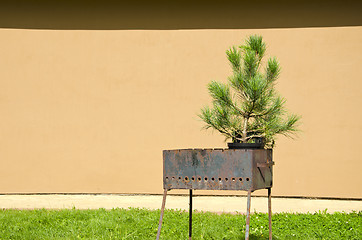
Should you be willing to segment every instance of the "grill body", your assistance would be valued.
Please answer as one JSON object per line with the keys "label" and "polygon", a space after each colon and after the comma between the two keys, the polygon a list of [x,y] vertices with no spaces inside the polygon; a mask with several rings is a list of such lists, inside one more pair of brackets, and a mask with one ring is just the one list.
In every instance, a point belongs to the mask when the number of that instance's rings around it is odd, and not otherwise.
{"label": "grill body", "polygon": [[253,191],[272,187],[273,164],[272,157],[272,150],[262,149],[182,149],[178,150],[163,150],[163,188],[168,190],[175,189],[189,189],[212,190],[249,190]]}

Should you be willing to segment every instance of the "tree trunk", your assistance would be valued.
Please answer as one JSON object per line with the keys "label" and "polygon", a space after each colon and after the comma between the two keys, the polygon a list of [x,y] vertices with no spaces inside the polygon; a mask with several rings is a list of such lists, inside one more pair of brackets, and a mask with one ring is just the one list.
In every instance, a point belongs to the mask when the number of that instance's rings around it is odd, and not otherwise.
{"label": "tree trunk", "polygon": [[244,143],[246,142],[247,134],[248,120],[248,118],[244,118],[244,124],[242,134],[242,142]]}

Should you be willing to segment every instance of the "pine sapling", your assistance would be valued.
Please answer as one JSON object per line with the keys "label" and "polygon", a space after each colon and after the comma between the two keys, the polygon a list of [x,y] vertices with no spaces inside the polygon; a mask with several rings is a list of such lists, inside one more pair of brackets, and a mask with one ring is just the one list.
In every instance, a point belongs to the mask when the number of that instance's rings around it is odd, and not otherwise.
{"label": "pine sapling", "polygon": [[263,59],[266,52],[266,45],[261,36],[254,35],[247,38],[244,44],[238,47],[233,46],[225,53],[232,69],[232,74],[228,79],[227,83],[212,81],[208,84],[208,90],[212,98],[212,107],[206,106],[202,108],[199,117],[206,123],[205,129],[213,128],[225,136],[225,140],[232,139],[233,142],[239,142],[243,143],[252,142],[257,138],[263,138],[266,148],[273,148],[275,141],[275,136],[279,134],[286,136],[291,137],[298,131],[298,125],[300,121],[300,116],[293,114],[287,114],[285,107],[286,100],[279,95],[275,89],[275,85],[281,70],[279,62],[276,58],[269,58],[264,64]]}

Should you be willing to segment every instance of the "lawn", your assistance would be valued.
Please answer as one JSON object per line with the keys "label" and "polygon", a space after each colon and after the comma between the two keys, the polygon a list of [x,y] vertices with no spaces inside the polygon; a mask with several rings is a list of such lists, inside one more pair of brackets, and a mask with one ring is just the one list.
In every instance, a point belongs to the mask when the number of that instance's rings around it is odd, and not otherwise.
{"label": "lawn", "polygon": [[[136,209],[132,209],[92,210],[79,210],[75,209],[63,210],[0,210],[0,239],[130,239],[155,239],[156,236],[160,210],[153,211],[142,209]],[[324,212],[305,214],[290,214],[282,213],[273,215],[273,239],[362,239],[362,212],[328,214]],[[193,216],[193,239],[244,239],[245,229],[245,216],[240,214],[222,214],[195,212]],[[188,239],[188,212],[173,210],[166,210],[164,217],[164,222],[161,234],[161,239]],[[254,213],[251,217],[251,239],[268,239],[268,214]]]}

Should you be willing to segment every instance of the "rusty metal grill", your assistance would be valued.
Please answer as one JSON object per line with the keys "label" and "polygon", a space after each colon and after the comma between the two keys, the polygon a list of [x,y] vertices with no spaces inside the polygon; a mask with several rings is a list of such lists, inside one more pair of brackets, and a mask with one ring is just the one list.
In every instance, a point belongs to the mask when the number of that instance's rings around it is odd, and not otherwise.
{"label": "rusty metal grill", "polygon": [[254,190],[272,187],[272,150],[258,149],[185,149],[183,150],[167,150],[163,151],[163,188],[168,190],[173,189],[232,190]]}
{"label": "rusty metal grill", "polygon": [[163,185],[164,191],[158,230],[156,239],[159,239],[161,231],[163,217],[165,206],[167,191],[174,189],[188,189],[190,193],[189,226],[189,240],[191,240],[192,232],[192,195],[193,190],[241,190],[248,191],[247,210],[245,240],[249,239],[251,193],[256,190],[261,189],[268,189],[269,236],[272,240],[271,217],[271,193],[273,169],[274,162],[272,160],[272,150],[260,149],[182,149],[178,150],[163,150]]}

